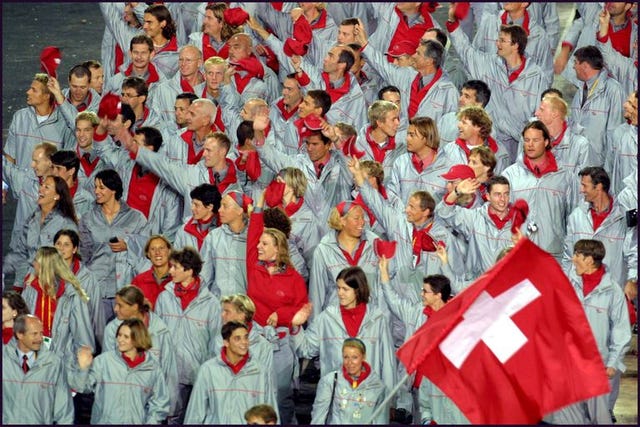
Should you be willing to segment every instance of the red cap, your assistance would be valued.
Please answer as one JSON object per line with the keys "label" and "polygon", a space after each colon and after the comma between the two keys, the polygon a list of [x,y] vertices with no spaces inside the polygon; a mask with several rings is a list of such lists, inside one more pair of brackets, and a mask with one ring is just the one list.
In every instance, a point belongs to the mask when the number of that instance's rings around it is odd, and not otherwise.
{"label": "red cap", "polygon": [[397,243],[396,241],[387,241],[377,238],[374,241],[374,251],[378,257],[384,256],[385,258],[390,259],[394,257],[396,249]]}
{"label": "red cap", "polygon": [[223,13],[223,18],[225,22],[232,26],[237,26],[242,25],[250,19],[250,15],[240,7],[230,8],[226,9]]}
{"label": "red cap", "polygon": [[115,120],[118,114],[120,114],[122,106],[120,97],[113,93],[106,93],[102,98],[99,105],[98,112],[98,117],[102,118],[102,117],[106,116],[109,120]]}
{"label": "red cap", "polygon": [[386,53],[388,55],[392,57],[398,57],[404,55],[413,55],[416,51],[417,47],[411,42],[407,40],[402,40],[392,45]]}
{"label": "red cap", "polygon": [[306,54],[308,49],[308,46],[309,45],[292,38],[287,38],[284,43],[283,52],[289,57],[296,55],[302,56]]}
{"label": "red cap", "polygon": [[512,205],[513,217],[511,232],[515,233],[516,229],[521,227],[525,222],[529,212],[529,207],[527,202],[523,199],[516,199]]}
{"label": "red cap", "polygon": [[232,191],[226,194],[232,197],[235,202],[242,208],[244,212],[247,212],[248,208],[250,204],[253,204],[253,199],[243,193],[236,191]]}
{"label": "red cap", "polygon": [[52,77],[57,78],[57,69],[61,62],[61,52],[58,47],[52,46],[48,46],[43,49],[40,56],[40,60],[41,68],[42,72],[46,73]]}
{"label": "red cap", "polygon": [[451,167],[447,173],[441,175],[445,180],[452,181],[458,179],[462,179],[475,178],[475,174],[472,168],[467,165],[462,164],[458,164]]}
{"label": "red cap", "polygon": [[303,119],[303,126],[301,130],[301,136],[304,137],[309,135],[313,131],[322,131],[322,120],[314,114],[310,114]]}

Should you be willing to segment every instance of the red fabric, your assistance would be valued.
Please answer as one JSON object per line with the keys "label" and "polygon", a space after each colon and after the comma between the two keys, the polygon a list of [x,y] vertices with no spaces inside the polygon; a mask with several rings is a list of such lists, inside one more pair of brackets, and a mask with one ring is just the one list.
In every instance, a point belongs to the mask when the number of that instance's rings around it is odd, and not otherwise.
{"label": "red fabric", "polygon": [[470,2],[459,2],[455,3],[455,10],[454,14],[456,19],[458,20],[462,20],[466,18],[470,9]]}
{"label": "red fabric", "polygon": [[145,218],[149,219],[150,210],[154,193],[159,182],[159,177],[149,171],[142,176],[138,176],[140,166],[136,163],[131,173],[131,176],[129,184],[129,190],[126,201],[129,206],[142,212]]}
{"label": "red fabric", "polygon": [[181,134],[181,138],[187,145],[187,164],[192,164],[190,165],[197,164],[201,160],[204,150],[200,150],[200,152],[196,154],[193,139],[194,131],[188,130]]}
{"label": "red fabric", "polygon": [[207,227],[202,230],[199,229],[198,224],[204,223],[207,224],[211,222],[215,219],[215,215],[211,215],[213,216],[207,221],[200,222],[193,219],[193,217],[185,224],[184,229],[185,232],[195,237],[197,241],[197,246],[199,251],[201,249],[203,242],[206,237],[211,229],[211,227]]}
{"label": "red fabric", "polygon": [[234,27],[242,25],[250,19],[249,15],[246,11],[239,7],[235,7],[233,8],[229,8],[224,10],[223,14],[223,18],[225,22]]}
{"label": "red fabric", "polygon": [[237,182],[236,172],[235,167],[232,160],[226,158],[225,160],[227,167],[227,171],[225,176],[223,180],[219,183],[215,183],[215,176],[212,168],[208,168],[210,184],[217,185],[219,191],[222,195],[227,188],[227,187],[232,184]]}
{"label": "red fabric", "polygon": [[409,114],[409,118],[413,118],[417,114],[420,104],[427,94],[430,89],[441,77],[443,73],[442,69],[440,67],[436,72],[432,80],[420,90],[419,85],[422,76],[419,72],[416,76],[411,86],[409,108],[408,110]]}
{"label": "red fabric", "polygon": [[[303,14],[295,22],[293,25],[293,30],[292,35],[296,40],[305,44],[311,44],[313,36],[312,28],[307,19]],[[326,18],[326,12],[325,14],[325,20]]]}
{"label": "red fabric", "polygon": [[[529,26],[530,22],[530,18],[527,9],[526,11],[525,9],[524,14],[523,22],[521,26],[525,31],[528,36],[530,32]],[[507,24],[508,16],[508,12],[505,11],[501,16],[501,21],[503,25],[509,25]]]}
{"label": "red fabric", "polygon": [[298,40],[291,38],[287,38],[283,45],[283,51],[287,57],[291,57],[294,55],[304,56],[307,53],[309,45],[302,42]]}
{"label": "red fabric", "polygon": [[171,276],[167,274],[160,284],[157,283],[152,268],[139,274],[132,279],[131,284],[139,288],[152,305],[153,308],[160,293],[165,290],[166,285],[171,281]]}
{"label": "red fabric", "polygon": [[260,177],[261,173],[261,167],[258,153],[255,151],[251,151],[249,150],[243,151],[239,149],[238,151],[242,154],[242,153],[247,153],[247,157],[246,162],[242,163],[242,155],[241,155],[235,160],[235,164],[238,170],[245,171],[248,177],[252,181],[256,181]]}
{"label": "red fabric", "polygon": [[274,180],[265,188],[265,201],[266,205],[273,208],[282,204],[282,198],[284,194],[285,188],[285,183]]}
{"label": "red fabric", "polygon": [[525,221],[527,217],[529,209],[528,205],[524,199],[517,199],[514,203],[509,205],[509,210],[504,218],[502,219],[490,209],[488,209],[488,214],[490,218],[495,224],[497,229],[500,230],[510,221],[512,221],[511,232],[515,234],[516,228],[520,228]]}
{"label": "red fabric", "polygon": [[[609,392],[609,387],[604,366],[583,308],[566,276],[554,258],[527,239],[522,239],[511,252],[471,285],[434,314],[396,353],[408,372],[425,376],[448,395],[473,424],[536,424],[547,414],[569,404]],[[486,329],[474,317],[486,322],[508,307],[513,307],[501,320],[510,321],[510,328],[493,335],[500,344],[512,346],[519,333],[525,342],[501,362],[493,352],[495,347],[487,336],[479,342],[475,337]],[[534,294],[518,307],[503,301],[517,292],[516,285]],[[472,344],[462,361],[452,356],[452,346],[464,353],[463,342]],[[469,332],[465,337],[458,334],[462,328]]]}
{"label": "red fabric", "polygon": [[[180,78],[180,85],[183,92],[190,93],[194,93],[195,95],[195,90],[191,84],[185,79],[184,78]],[[200,77],[204,80],[204,78],[201,73],[199,73]]]}
{"label": "red fabric", "polygon": [[40,58],[41,71],[57,79],[57,70],[61,62],[61,53],[60,49],[54,46],[48,46],[43,49],[41,53]]}
{"label": "red fabric", "polygon": [[263,55],[266,59],[265,61],[266,65],[270,68],[278,75],[280,67],[279,62],[277,56],[273,50],[269,47],[265,45],[262,45],[265,53]]}
{"label": "red fabric", "polygon": [[130,359],[125,353],[121,352],[122,357],[128,367],[132,369],[144,362],[146,358],[146,354],[143,350],[142,352],[138,352],[135,359]]}
{"label": "red fabric", "polygon": [[91,175],[95,169],[95,168],[100,160],[96,155],[96,158],[91,162],[90,163],[89,158],[85,157],[85,155],[81,155],[80,152],[79,147],[77,147],[76,152],[80,160],[80,165],[84,171],[84,172],[87,177],[91,176]]}
{"label": "red fabric", "polygon": [[[489,136],[483,145],[486,146],[491,149],[494,154],[497,153],[499,147],[498,146],[496,141],[490,136]],[[471,150],[468,147],[465,141],[459,138],[457,138],[455,142],[465,153],[468,160],[468,158]]]}
{"label": "red fabric", "polygon": [[619,31],[615,32],[610,22],[609,27],[608,35],[611,41],[611,44],[614,49],[626,57],[631,57],[631,44],[632,28],[631,21],[627,20],[625,27]]}
{"label": "red fabric", "polygon": [[321,9],[323,10],[320,10],[320,14],[318,20],[314,23],[316,24],[310,23],[312,29],[324,29],[326,26],[327,13],[325,9]]}
{"label": "red fabric", "polygon": [[[108,93],[103,95],[100,101],[97,114],[99,118],[106,117],[111,120],[115,120],[117,116],[121,111],[121,102],[120,97],[113,93]],[[97,134],[93,136],[95,140],[97,135]]]}
{"label": "red fabric", "polygon": [[304,201],[304,197],[299,197],[301,198],[298,198],[297,202],[291,202],[284,207],[286,215],[290,217],[298,211],[302,205]]}
{"label": "red fabric", "polygon": [[592,292],[601,281],[605,273],[605,268],[601,265],[594,273],[584,274],[581,276],[583,284],[583,294],[585,297]]}
{"label": "red fabric", "polygon": [[412,233],[413,254],[417,256],[419,262],[421,255],[422,251],[432,252],[436,252],[436,241],[428,234],[433,226],[433,222],[422,229],[419,230],[414,227]]}
{"label": "red fabric", "polygon": [[521,56],[521,65],[518,69],[511,73],[508,77],[509,83],[512,83],[517,79],[524,69],[526,64],[526,58],[523,56]]}
{"label": "red fabric", "polygon": [[6,344],[10,341],[13,336],[13,327],[2,328],[2,333],[3,343]]}
{"label": "red fabric", "polygon": [[363,361],[362,368],[360,375],[356,380],[348,374],[343,365],[342,372],[343,376],[351,385],[352,389],[356,389],[371,373],[371,367],[367,362]]}
{"label": "red fabric", "polygon": [[[148,67],[148,75],[149,75],[146,81],[147,85],[148,86],[152,85],[151,84],[159,81],[159,75],[154,64],[149,62]],[[124,75],[128,77],[132,75],[133,68],[133,64],[132,64],[124,71]]]}
{"label": "red fabric", "polygon": [[524,163],[527,168],[533,173],[533,175],[539,178],[548,173],[558,171],[558,167],[556,162],[555,157],[550,151],[546,151],[545,156],[545,162],[540,166],[534,166],[528,157],[524,155]]}
{"label": "red fabric", "polygon": [[331,98],[332,104],[335,104],[340,98],[348,93],[350,89],[351,81],[351,73],[344,73],[344,81],[342,86],[338,88],[332,88],[330,82],[328,73],[324,72],[322,74],[322,78],[325,84],[325,91],[329,94]]}
{"label": "red fabric", "polygon": [[210,42],[210,36],[204,33],[203,34],[202,38],[203,56],[203,61],[205,61],[211,57],[217,56],[227,60],[229,52],[229,47],[226,41],[223,47],[218,51],[212,46]]}
{"label": "red fabric", "polygon": [[165,46],[164,46],[159,50],[155,52],[156,55],[162,52],[177,52],[178,50],[178,45],[176,36],[174,35]]}
{"label": "red fabric", "polygon": [[120,47],[117,43],[114,49],[114,65],[113,74],[117,74],[119,69],[122,65],[124,62],[124,53]]}
{"label": "red fabric", "polygon": [[354,256],[352,258],[351,254],[346,251],[341,247],[340,248],[340,249],[343,254],[345,258],[345,259],[350,266],[358,266],[359,260],[361,258],[364,248],[366,245],[366,240],[361,240],[357,248],[356,249]]}
{"label": "red fabric", "polygon": [[276,105],[285,121],[287,121],[297,113],[297,110],[299,105],[301,101],[297,104],[294,106],[292,106],[290,111],[287,111],[285,107],[284,101],[285,100],[281,99],[276,103]]}
{"label": "red fabric", "polygon": [[593,230],[596,231],[611,212],[611,208],[613,205],[613,198],[609,195],[609,208],[604,211],[599,213],[595,211],[592,206],[589,210],[593,223]]}
{"label": "red fabric", "polygon": [[[216,129],[222,132],[226,131],[225,130],[225,126],[224,123],[222,119],[222,109],[219,105],[216,110],[216,116],[214,120],[214,125],[218,128]],[[205,90],[206,92],[206,88],[205,86]],[[213,127],[212,125],[212,129],[213,131]]]}
{"label": "red fabric", "polygon": [[365,132],[365,137],[373,153],[374,160],[382,164],[386,156],[387,152],[394,150],[396,148],[395,137],[392,136],[388,137],[388,141],[384,147],[381,147],[371,136],[371,126],[368,126]]}
{"label": "red fabric", "polygon": [[374,248],[375,254],[379,257],[383,256],[388,259],[390,259],[394,257],[397,245],[397,241],[386,241],[379,238],[374,239]]}
{"label": "red fabric", "polygon": [[[390,47],[402,41],[408,40],[417,46],[421,38],[425,31],[435,26],[430,13],[432,11],[433,6],[426,2],[421,4],[420,9],[420,13],[423,17],[424,23],[419,23],[410,27],[405,20],[404,14],[395,5],[394,10],[398,17],[398,24],[387,48],[385,51]],[[387,56],[388,62],[393,62],[393,58],[391,56]]]}
{"label": "red fabric", "polygon": [[246,87],[250,82],[252,78],[263,79],[264,75],[264,68],[261,62],[255,56],[251,56],[232,64],[240,71],[246,71],[246,75],[242,78],[238,72],[233,75],[236,85],[237,90],[241,94],[243,93]]}
{"label": "red fabric", "polygon": [[308,75],[302,69],[302,73],[298,74],[299,73],[296,73],[295,77],[299,84],[303,87],[307,86],[310,82],[311,81]]}
{"label": "red fabric", "polygon": [[188,288],[184,288],[181,284],[175,282],[174,292],[175,296],[180,300],[182,310],[184,311],[188,306],[196,297],[198,293],[200,286],[200,278],[196,277],[191,283]]}
{"label": "red fabric", "polygon": [[235,365],[231,363],[227,357],[226,352],[226,347],[223,346],[221,350],[221,357],[223,361],[232,371],[236,376],[246,364],[249,358],[249,352],[246,353]]}
{"label": "red fabric", "polygon": [[376,218],[373,212],[370,207],[366,205],[363,199],[361,194],[358,194],[354,200],[354,202],[361,205],[365,211],[369,219],[369,223],[371,227],[372,226],[376,223]]}
{"label": "red fabric", "polygon": [[345,326],[347,332],[350,337],[356,337],[358,333],[363,320],[366,313],[367,307],[367,303],[358,303],[354,308],[350,309],[340,306],[341,316]]}
{"label": "red fabric", "polygon": [[263,212],[255,212],[251,215],[247,233],[246,252],[247,286],[247,294],[256,305],[254,319],[260,326],[265,326],[269,316],[274,312],[278,314],[277,326],[291,327],[291,321],[293,317],[308,301],[306,284],[301,275],[289,264],[283,271],[279,271],[272,275],[267,271],[266,267],[258,262],[257,244],[264,228]]}
{"label": "red fabric", "polygon": [[565,134],[568,127],[568,126],[566,119],[563,123],[562,130],[561,132],[555,140],[554,138],[551,142],[553,147],[557,146],[563,139]]}
{"label": "red fabric", "polygon": [[63,295],[65,288],[65,282],[61,279],[54,299],[46,294],[39,283],[38,277],[35,277],[30,284],[35,290],[37,294],[36,298],[34,315],[41,319],[43,326],[43,332],[44,336],[51,337],[52,328],[55,312],[57,305],[57,300]]}

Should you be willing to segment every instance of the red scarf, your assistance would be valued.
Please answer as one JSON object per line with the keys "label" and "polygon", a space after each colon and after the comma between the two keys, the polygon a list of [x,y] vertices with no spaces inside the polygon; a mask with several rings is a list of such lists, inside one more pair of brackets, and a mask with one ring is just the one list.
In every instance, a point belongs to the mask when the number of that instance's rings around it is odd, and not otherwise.
{"label": "red scarf", "polygon": [[205,61],[211,57],[216,56],[226,59],[228,58],[229,48],[228,44],[225,42],[221,49],[219,51],[214,48],[210,42],[210,36],[204,33],[203,32],[202,41],[202,45],[203,61]]}
{"label": "red scarf", "polygon": [[31,284],[32,287],[36,290],[37,294],[34,315],[41,319],[43,324],[43,332],[44,336],[51,337],[54,316],[57,305],[57,300],[63,295],[65,288],[65,282],[61,279],[55,296],[57,297],[53,298],[46,294],[39,283],[38,277],[35,277]]}
{"label": "red scarf", "polygon": [[[524,14],[523,22],[521,26],[523,28],[527,35],[531,34],[530,33],[529,24],[530,26],[530,19],[527,9],[526,11],[525,9]],[[508,12],[505,11],[501,16],[501,21],[503,25],[508,25]]]}
{"label": "red scarf", "polygon": [[324,72],[321,75],[323,80],[325,84],[325,90],[330,96],[333,105],[342,97],[348,93],[350,89],[351,79],[350,73],[344,73],[344,81],[342,86],[338,88],[332,88],[329,78],[328,73]]}
{"label": "red scarf", "polygon": [[593,223],[593,230],[596,231],[607,217],[610,213],[613,205],[613,198],[609,195],[609,205],[608,209],[602,212],[597,213],[593,207],[589,209]]}
{"label": "red scarf", "polygon": [[7,327],[2,329],[2,333],[3,343],[6,344],[10,341],[13,336],[13,327]]}
{"label": "red scarf", "polygon": [[501,230],[510,220],[514,220],[516,215],[517,211],[511,203],[508,207],[509,209],[506,216],[502,219],[496,214],[492,212],[492,210],[490,207],[487,211],[490,218],[496,226],[498,230]]}
{"label": "red scarf", "polygon": [[129,186],[130,191],[128,193],[126,202],[131,207],[142,212],[144,216],[148,219],[153,198],[155,191],[159,182],[159,177],[152,173],[148,172],[141,176],[137,175],[141,168],[139,164],[136,163],[132,171]]}
{"label": "red scarf", "polygon": [[96,157],[91,163],[85,156],[81,155],[79,147],[76,147],[76,152],[80,160],[80,164],[84,171],[86,176],[88,177],[92,174],[100,160],[96,155]]}
{"label": "red scarf", "polygon": [[[194,93],[195,95],[195,91],[191,84],[185,79],[184,78],[180,78],[180,85],[183,92]],[[204,80],[204,76],[202,76],[202,73],[198,72],[198,73],[203,80]]]}
{"label": "red scarf", "polygon": [[71,268],[72,272],[76,275],[77,275],[80,268],[80,260],[75,254],[72,259]]}
{"label": "red scarf", "polygon": [[292,107],[290,111],[287,111],[285,107],[284,100],[281,98],[276,104],[276,105],[285,121],[287,121],[297,113],[298,106],[299,106],[301,101],[296,104],[296,105]]}
{"label": "red scarf", "polygon": [[235,365],[231,363],[227,357],[226,352],[226,347],[221,348],[221,357],[223,361],[232,371],[236,375],[241,371],[248,361],[249,355],[248,351]]}
{"label": "red scarf", "polygon": [[356,337],[357,335],[365,315],[367,307],[367,303],[358,303],[354,308],[350,309],[340,306],[340,310],[343,322],[347,331],[348,335],[351,337]]}
{"label": "red scarf", "polygon": [[291,202],[284,207],[285,213],[288,217],[290,217],[298,211],[302,205],[304,201],[304,197],[299,197],[297,201],[298,202]]}
{"label": "red scarf", "polygon": [[388,137],[388,140],[384,147],[379,145],[371,136],[371,125],[366,130],[365,134],[366,140],[371,148],[373,155],[375,161],[382,164],[385,158],[388,151],[392,151],[396,148],[395,137],[391,136]]}
{"label": "red scarf", "polygon": [[312,30],[319,29],[324,29],[326,26],[327,13],[325,9],[320,9],[320,14],[315,24],[310,23]]}
{"label": "red scarf", "polygon": [[[148,87],[149,86],[153,83],[158,82],[160,78],[155,66],[151,63],[149,63],[148,66],[148,73],[149,75],[146,81]],[[128,77],[132,75],[133,69],[133,63],[124,71],[124,75]]]}
{"label": "red scarf", "polygon": [[196,297],[198,294],[200,286],[200,278],[196,277],[193,281],[188,288],[184,288],[180,283],[176,283],[174,287],[174,294],[180,301],[183,312],[188,306]]}
{"label": "red scarf", "polygon": [[[255,151],[249,151],[251,150],[243,151],[238,146],[238,150],[241,155],[235,160],[235,164],[238,170],[245,171],[248,178],[252,181],[256,181],[260,177],[261,173],[261,166],[258,153]],[[245,151],[247,154],[246,162],[242,163],[242,155]]]}
{"label": "red scarf", "polygon": [[143,351],[137,353],[135,359],[131,359],[123,352],[121,352],[122,357],[128,367],[132,369],[144,362],[146,358],[146,353]]}
{"label": "red scarf", "polygon": [[437,153],[430,159],[429,163],[425,163],[425,161],[419,158],[417,154],[416,153],[412,153],[411,157],[411,161],[414,167],[418,173],[422,174],[425,169],[433,163],[437,155]]}
{"label": "red scarf", "polygon": [[[418,23],[410,27],[407,22],[403,13],[399,10],[397,6],[393,9],[398,17],[398,26],[397,26],[389,44],[389,47],[394,45],[402,41],[410,41],[416,46],[417,46],[423,33],[434,26],[430,13],[435,10],[434,5],[425,2],[420,7],[419,13],[420,13],[424,21],[423,23]],[[387,55],[387,59],[389,62],[393,62],[393,58],[389,55]]]}
{"label": "red scarf", "polygon": [[[521,63],[520,67],[510,74],[509,73],[508,79],[509,83],[512,83],[517,79],[524,69],[526,64],[526,58],[523,56],[521,56]],[[505,67],[507,67],[507,66],[505,63]],[[508,72],[508,68],[507,68],[507,72]]]}
{"label": "red scarf", "polygon": [[351,389],[355,389],[370,375],[371,371],[371,367],[367,362],[363,361],[362,368],[360,375],[356,380],[350,375],[347,372],[344,366],[342,368],[342,373],[344,378],[351,384]]}
{"label": "red scarf", "polygon": [[544,159],[546,160],[542,165],[542,169],[538,166],[534,166],[531,162],[528,157],[524,156],[524,163],[527,168],[532,172],[532,174],[538,178],[540,178],[545,174],[558,171],[558,167],[556,162],[555,157],[550,151],[546,151],[545,154],[546,158]]}
{"label": "red scarf", "polygon": [[[491,149],[493,153],[497,153],[499,147],[498,146],[495,140],[490,136],[489,136],[483,145],[486,146]],[[471,150],[469,148],[465,141],[459,138],[457,138],[455,142],[465,153],[468,160],[468,158]]]}
{"label": "red scarf", "polygon": [[224,178],[220,183],[216,183],[215,178],[215,174],[212,168],[208,168],[210,184],[217,186],[220,193],[224,193],[228,186],[236,182],[237,183],[235,166],[231,160],[227,158],[225,161],[227,166],[227,170],[226,174]]}
{"label": "red scarf", "polygon": [[423,100],[432,86],[440,79],[443,73],[442,68],[438,68],[434,76],[430,82],[421,89],[419,89],[420,79],[421,81],[422,75],[419,73],[417,74],[411,86],[409,109],[408,108],[409,117],[410,119],[414,117],[417,113],[420,105]]}
{"label": "red scarf", "polygon": [[592,292],[601,281],[605,273],[604,266],[601,265],[595,272],[587,274],[583,274],[581,277],[583,282],[583,294],[585,297]]}
{"label": "red scarf", "polygon": [[552,140],[551,143],[553,147],[556,147],[563,139],[567,129],[568,129],[568,125],[566,121],[564,121],[563,124],[561,133],[558,136],[558,137]]}
{"label": "red scarf", "polygon": [[200,250],[202,246],[204,240],[208,234],[212,227],[206,227],[203,231],[197,226],[200,224],[210,224],[211,222],[215,222],[216,215],[214,214],[209,220],[205,221],[197,221],[192,218],[185,224],[184,229],[185,232],[195,237],[197,241],[198,250]]}
{"label": "red scarf", "polygon": [[116,43],[114,51],[114,67],[113,74],[117,74],[120,67],[124,62],[124,53],[120,47],[119,44]]}
{"label": "red scarf", "polygon": [[246,75],[242,78],[238,72],[233,75],[236,85],[237,91],[241,94],[243,93],[246,87],[254,77],[258,79],[262,80],[264,76],[264,68],[261,62],[253,56],[239,60],[238,64],[232,64],[240,71],[246,71]]}
{"label": "red scarf", "polygon": [[631,57],[631,42],[632,31],[631,33],[632,27],[631,22],[628,18],[625,27],[620,30],[615,32],[611,23],[609,24],[609,28],[608,35],[611,41],[612,47],[621,54],[626,57]]}
{"label": "red scarf", "polygon": [[176,35],[172,36],[168,43],[166,44],[161,48],[157,51],[156,50],[155,55],[157,55],[161,53],[162,52],[176,52],[178,51],[178,47],[177,40]]}
{"label": "red scarf", "polygon": [[360,258],[361,258],[364,248],[366,244],[366,240],[361,240],[358,247],[357,248],[353,257],[346,251],[341,247],[339,247],[349,265],[352,266],[357,266]]}
{"label": "red scarf", "polygon": [[429,235],[429,233],[433,226],[433,222],[432,222],[422,229],[419,230],[413,227],[412,234],[413,254],[418,257],[417,258],[419,264],[421,257],[421,251],[436,252],[436,243],[434,239]]}

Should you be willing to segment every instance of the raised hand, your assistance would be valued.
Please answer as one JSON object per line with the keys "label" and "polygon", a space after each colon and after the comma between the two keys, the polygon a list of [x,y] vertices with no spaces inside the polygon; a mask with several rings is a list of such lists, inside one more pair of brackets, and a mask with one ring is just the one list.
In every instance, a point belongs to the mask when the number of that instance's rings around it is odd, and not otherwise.
{"label": "raised hand", "polygon": [[77,354],[78,364],[81,370],[86,370],[91,366],[93,359],[92,349],[88,346],[84,346],[80,347]]}

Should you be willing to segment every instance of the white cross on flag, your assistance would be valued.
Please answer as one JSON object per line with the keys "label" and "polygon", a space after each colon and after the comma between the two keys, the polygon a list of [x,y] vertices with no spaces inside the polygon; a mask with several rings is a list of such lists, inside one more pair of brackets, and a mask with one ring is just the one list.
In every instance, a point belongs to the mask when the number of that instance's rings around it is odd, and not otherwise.
{"label": "white cross on flag", "polygon": [[408,372],[426,376],[448,396],[472,423],[487,424],[529,424],[539,422],[545,415],[569,404],[608,392],[609,388],[604,366],[583,309],[569,281],[553,257],[527,239],[522,239],[510,253],[469,287],[433,315],[397,353]]}

